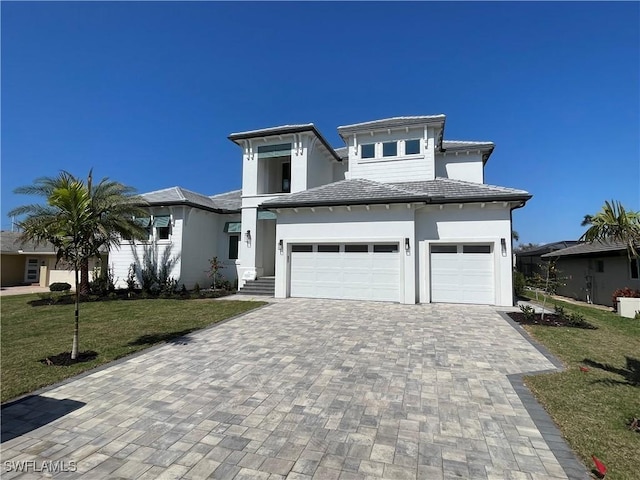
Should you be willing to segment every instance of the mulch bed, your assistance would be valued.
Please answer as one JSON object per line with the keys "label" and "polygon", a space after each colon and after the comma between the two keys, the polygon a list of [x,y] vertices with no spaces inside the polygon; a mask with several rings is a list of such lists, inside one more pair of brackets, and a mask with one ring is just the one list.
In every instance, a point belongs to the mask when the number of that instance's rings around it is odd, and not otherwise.
{"label": "mulch bed", "polygon": [[73,360],[71,358],[71,352],[63,352],[59,354],[47,357],[45,359],[41,359],[40,362],[46,365],[51,366],[67,366],[79,363],[91,361],[97,357],[98,353],[94,351],[86,351],[82,352],[78,352],[77,359]]}
{"label": "mulch bed", "polygon": [[585,321],[577,323],[572,321],[568,318],[553,314],[546,313],[543,320],[541,313],[536,313],[533,318],[529,319],[521,312],[509,312],[508,315],[516,322],[522,325],[536,325],[554,327],[563,327],[589,329],[596,329],[596,327]]}

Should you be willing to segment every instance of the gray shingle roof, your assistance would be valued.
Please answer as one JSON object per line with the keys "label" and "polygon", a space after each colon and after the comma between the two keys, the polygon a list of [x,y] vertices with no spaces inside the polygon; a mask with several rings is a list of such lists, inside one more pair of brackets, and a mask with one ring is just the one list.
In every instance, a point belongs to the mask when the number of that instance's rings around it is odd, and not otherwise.
{"label": "gray shingle roof", "polygon": [[216,208],[223,210],[236,211],[240,211],[241,207],[242,200],[241,198],[242,194],[242,190],[236,190],[224,193],[215,195],[209,197],[213,202]]}
{"label": "gray shingle roof", "polygon": [[555,251],[561,250],[580,243],[581,242],[575,241],[559,241],[550,243],[529,248],[520,251],[514,252],[518,257],[532,256],[536,256]]}
{"label": "gray shingle roof", "polygon": [[140,195],[142,199],[151,205],[159,205],[182,204],[194,206],[209,210],[218,211],[235,211],[240,209],[240,201],[241,191],[238,190],[209,197],[177,186],[169,188],[151,192]]}
{"label": "gray shingle roof", "polygon": [[26,242],[23,244],[19,239],[21,232],[0,231],[0,251],[3,253],[17,253],[21,250],[26,253],[30,252],[37,253],[50,253],[55,254],[56,251],[54,246],[48,243],[42,243],[38,245],[32,242]]}
{"label": "gray shingle roof", "polygon": [[341,147],[337,148],[334,148],[334,150],[339,157],[344,160],[344,159],[348,159],[349,154],[348,149],[348,147]]}
{"label": "gray shingle roof", "polygon": [[446,116],[443,114],[439,114],[435,115],[411,116],[401,116],[358,123],[349,125],[339,126],[337,129],[340,135],[346,134],[363,130],[375,128],[389,128],[398,126],[417,125],[428,123],[444,123]]}
{"label": "gray shingle roof", "polygon": [[302,124],[286,125],[242,132],[232,133],[227,137],[237,145],[239,140],[260,137],[265,137],[270,136],[304,132],[310,131],[317,137],[327,150],[337,161],[341,161],[341,158],[337,155],[335,151],[315,126],[312,122],[308,124]]}
{"label": "gray shingle roof", "polygon": [[388,203],[423,202],[439,204],[444,203],[503,200],[528,200],[531,196],[527,191],[449,179],[439,178],[431,181],[392,183],[385,183],[362,179],[352,179],[340,181],[308,190],[278,197],[263,203],[264,208],[278,208],[308,206],[353,205]]}
{"label": "gray shingle roof", "polygon": [[284,125],[253,130],[233,133],[227,137],[232,140],[256,137],[257,136],[265,136],[284,133],[288,133],[315,129],[314,123],[309,123],[305,124],[298,124]]}
{"label": "gray shingle roof", "polygon": [[586,255],[610,252],[617,252],[622,250],[626,250],[626,246],[623,242],[609,241],[604,241],[600,242],[585,242],[566,248],[548,253],[541,256],[543,258],[552,258],[576,255]]}
{"label": "gray shingle roof", "polygon": [[454,150],[479,149],[486,149],[495,147],[495,143],[488,141],[473,141],[451,140],[443,140],[442,148],[445,150]]}

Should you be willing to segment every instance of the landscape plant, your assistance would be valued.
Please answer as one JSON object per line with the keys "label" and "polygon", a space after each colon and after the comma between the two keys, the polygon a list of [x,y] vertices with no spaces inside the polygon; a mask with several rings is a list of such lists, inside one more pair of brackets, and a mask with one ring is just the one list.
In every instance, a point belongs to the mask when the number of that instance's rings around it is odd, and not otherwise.
{"label": "landscape plant", "polygon": [[54,282],[49,285],[49,290],[52,292],[68,291],[71,289],[71,285],[69,283],[63,282]]}
{"label": "landscape plant", "polygon": [[57,177],[42,177],[35,180],[33,185],[16,188],[15,193],[40,196],[45,199],[46,204],[30,204],[13,209],[8,215],[24,218],[16,223],[21,233],[20,238],[23,243],[29,241],[36,244],[49,243],[56,249],[57,263],[63,259],[69,268],[74,271],[75,283],[75,297],[74,330],[71,354],[71,359],[76,360],[78,355],[79,333],[80,270],[86,270],[88,279],[88,265],[91,258],[100,257],[101,249],[117,245],[124,234],[130,238],[146,238],[146,231],[134,222],[133,217],[142,213],[141,200],[133,195],[134,189],[117,182],[105,178],[96,185],[93,184],[91,170],[86,181],[76,177],[68,172],[62,170]]}
{"label": "landscape plant", "polygon": [[622,243],[625,247],[627,251],[629,259],[638,256],[638,245],[640,245],[640,212],[628,210],[618,201],[612,200],[612,202],[606,201],[600,211],[594,215],[585,215],[581,225],[589,227],[580,238],[580,240],[589,242],[602,241],[612,241]]}
{"label": "landscape plant", "polygon": [[168,294],[174,293],[178,287],[178,282],[170,275],[179,260],[180,254],[172,256],[172,250],[171,245],[166,245],[161,255],[160,255],[156,244],[145,245],[143,252],[143,258],[140,259],[136,250],[133,251],[134,259],[135,263],[129,268],[135,277],[135,281],[131,280],[133,284],[137,283],[145,294],[152,295],[158,295],[159,293]]}
{"label": "landscape plant", "polygon": [[614,311],[617,311],[617,298],[621,297],[630,298],[640,298],[640,290],[635,290],[628,287],[615,290],[612,295],[612,303]]}
{"label": "landscape plant", "polygon": [[215,256],[211,259],[209,259],[209,266],[208,275],[212,280],[212,287],[215,291],[216,287],[216,283],[220,280],[220,275],[219,271],[224,268],[224,265],[219,261],[217,256]]}

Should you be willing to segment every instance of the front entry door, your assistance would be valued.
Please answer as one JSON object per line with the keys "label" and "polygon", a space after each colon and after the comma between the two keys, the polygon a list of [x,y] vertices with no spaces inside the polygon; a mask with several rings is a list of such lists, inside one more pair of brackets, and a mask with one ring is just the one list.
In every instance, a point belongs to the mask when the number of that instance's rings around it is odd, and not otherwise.
{"label": "front entry door", "polygon": [[25,283],[35,283],[39,282],[40,267],[38,258],[28,257],[25,264]]}

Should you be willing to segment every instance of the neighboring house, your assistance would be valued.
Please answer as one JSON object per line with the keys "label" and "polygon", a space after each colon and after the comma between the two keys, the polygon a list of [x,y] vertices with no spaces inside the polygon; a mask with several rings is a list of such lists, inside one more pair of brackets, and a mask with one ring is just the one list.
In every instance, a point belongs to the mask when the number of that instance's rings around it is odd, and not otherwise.
{"label": "neighboring house", "polygon": [[444,141],[445,115],[395,117],[337,128],[347,147],[333,148],[313,124],[291,125],[231,134],[228,138],[242,149],[242,190],[209,197],[176,187],[142,195],[149,204],[150,217],[141,220],[150,230],[148,245],[127,242],[112,254],[111,261],[121,287],[131,263],[138,263],[144,248],[167,249],[179,259],[172,275],[189,288],[207,281],[208,258],[216,256],[227,265],[221,273],[229,279],[237,279],[239,287],[259,277],[275,277],[275,296],[381,300],[412,304],[418,302],[443,302],[512,305],[511,212],[532,197],[526,191],[484,184],[484,167],[494,148],[493,142]]}
{"label": "neighboring house", "polygon": [[[75,287],[75,279],[73,271],[64,269],[61,261],[56,266],[56,252],[54,246],[48,243],[36,245],[32,242],[20,242],[20,232],[0,231],[1,266],[0,281],[2,287],[38,284],[42,286],[48,286],[52,283],[59,282],[66,282]],[[90,278],[92,278],[94,268],[100,264],[97,260],[90,260]],[[106,254],[102,261],[106,262]]]}
{"label": "neighboring house", "polygon": [[578,244],[578,241],[559,241],[518,251],[515,252],[516,260],[516,270],[522,273],[527,277],[532,277],[537,274],[543,276],[546,274],[545,265],[549,260],[544,260],[540,257],[547,253],[559,250]]}
{"label": "neighboring house", "polygon": [[629,259],[625,245],[619,242],[585,242],[567,248],[542,255],[543,260],[555,260],[560,277],[565,285],[558,289],[557,294],[601,305],[613,306],[612,295],[615,290],[626,287],[634,289],[640,289],[640,267],[638,258]]}

